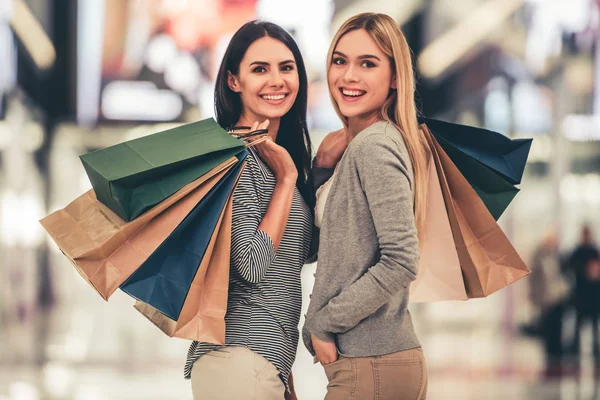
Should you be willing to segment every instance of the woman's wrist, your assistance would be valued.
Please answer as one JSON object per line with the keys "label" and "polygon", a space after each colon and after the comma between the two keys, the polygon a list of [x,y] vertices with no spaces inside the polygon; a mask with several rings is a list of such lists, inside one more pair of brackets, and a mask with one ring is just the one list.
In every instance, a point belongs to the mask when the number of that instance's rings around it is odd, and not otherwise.
{"label": "woman's wrist", "polygon": [[277,185],[280,185],[286,187],[295,187],[297,180],[297,174],[289,174],[278,177],[276,176]]}

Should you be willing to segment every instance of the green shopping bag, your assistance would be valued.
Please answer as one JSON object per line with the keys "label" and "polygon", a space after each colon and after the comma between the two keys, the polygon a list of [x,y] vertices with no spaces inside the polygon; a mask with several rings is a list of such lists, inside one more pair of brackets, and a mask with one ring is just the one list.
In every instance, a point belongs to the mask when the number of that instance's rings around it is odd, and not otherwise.
{"label": "green shopping bag", "polygon": [[126,221],[131,221],[170,196],[189,183],[197,179],[228,159],[244,151],[246,144],[241,140],[231,135],[218,125],[214,119],[211,118],[181,126],[96,151],[80,156],[86,172],[92,184],[98,200]]}

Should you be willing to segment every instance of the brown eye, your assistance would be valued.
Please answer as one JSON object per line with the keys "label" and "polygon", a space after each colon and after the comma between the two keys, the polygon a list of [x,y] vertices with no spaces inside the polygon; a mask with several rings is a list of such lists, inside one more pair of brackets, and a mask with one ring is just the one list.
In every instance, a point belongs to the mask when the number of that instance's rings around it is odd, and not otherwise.
{"label": "brown eye", "polygon": [[372,68],[377,66],[372,62],[370,61],[363,61],[365,62],[361,63],[361,66],[367,68]]}
{"label": "brown eye", "polygon": [[338,65],[343,65],[345,64],[345,60],[343,58],[337,57],[335,58],[333,58],[332,63]]}
{"label": "brown eye", "polygon": [[257,73],[267,72],[266,71],[266,69],[264,67],[260,66],[257,67],[252,70],[252,72]]}

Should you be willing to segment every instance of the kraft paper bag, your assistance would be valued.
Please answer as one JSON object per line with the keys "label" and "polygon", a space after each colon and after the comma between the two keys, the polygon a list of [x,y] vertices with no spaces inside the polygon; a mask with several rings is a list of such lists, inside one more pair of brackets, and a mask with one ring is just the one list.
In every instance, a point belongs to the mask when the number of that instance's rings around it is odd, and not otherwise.
{"label": "kraft paper bag", "polygon": [[229,199],[233,192],[244,165],[245,152],[239,162],[197,205],[173,232],[119,288],[136,299],[148,304],[175,321],[179,319],[186,299],[214,232],[218,226],[218,222]]}
{"label": "kraft paper bag", "polygon": [[428,164],[428,185],[426,199],[427,204],[424,228],[420,242],[420,261],[416,280],[411,283],[409,301],[412,303],[457,300],[467,300],[467,296],[459,259],[454,240],[434,159],[430,157]]}
{"label": "kraft paper bag", "polygon": [[476,298],[485,297],[528,275],[529,270],[480,198],[430,133],[426,130],[426,135],[429,142],[436,165],[459,259],[467,292],[468,298]]}
{"label": "kraft paper bag", "polygon": [[232,212],[232,198],[231,196],[219,223],[219,229],[215,231],[189,291],[179,318],[177,321],[172,320],[151,306],[138,300],[134,307],[167,335],[173,337],[210,343],[219,344],[225,344],[225,316],[227,309],[230,263],[231,234]]}
{"label": "kraft paper bag", "polygon": [[45,229],[82,276],[106,300],[144,261],[169,235],[190,212],[238,161],[234,157],[188,185],[140,217],[130,222],[124,221],[96,199],[92,189],[64,208],[53,213],[40,221]]}

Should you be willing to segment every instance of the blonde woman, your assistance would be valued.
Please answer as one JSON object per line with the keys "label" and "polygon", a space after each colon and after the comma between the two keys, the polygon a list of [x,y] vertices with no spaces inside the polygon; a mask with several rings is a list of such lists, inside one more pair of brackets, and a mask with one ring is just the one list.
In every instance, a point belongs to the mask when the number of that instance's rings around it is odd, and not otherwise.
{"label": "blonde woman", "polygon": [[321,229],[318,270],[303,333],[304,342],[309,350],[324,367],[329,382],[326,400],[357,399],[425,399],[427,390],[427,371],[424,356],[407,308],[410,284],[416,277],[419,258],[418,229],[424,219],[427,147],[418,127],[414,95],[415,87],[410,51],[404,36],[393,19],[386,15],[368,13],[355,16],[346,21],[334,37],[328,56],[328,83],[333,104],[345,127],[327,138],[317,154],[316,167],[337,168],[325,191],[320,191],[317,207]]}

